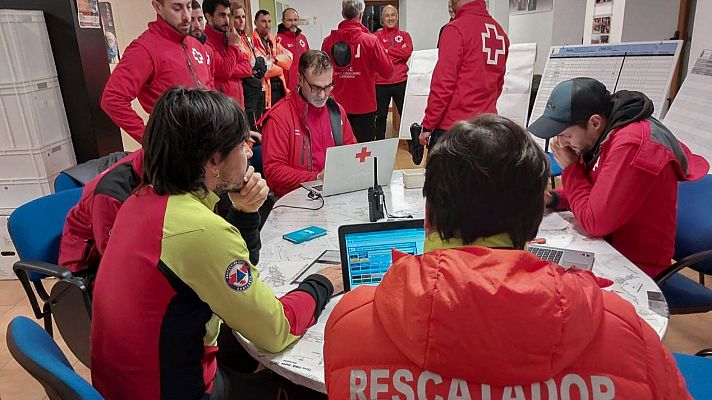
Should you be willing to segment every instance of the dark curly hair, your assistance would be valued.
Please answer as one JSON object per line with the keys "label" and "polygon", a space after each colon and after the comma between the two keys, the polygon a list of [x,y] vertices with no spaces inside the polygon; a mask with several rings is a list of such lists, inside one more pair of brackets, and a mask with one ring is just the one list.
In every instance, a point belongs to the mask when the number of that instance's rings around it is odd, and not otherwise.
{"label": "dark curly hair", "polygon": [[476,239],[503,233],[508,233],[516,248],[523,248],[526,242],[534,238],[543,217],[544,207],[544,193],[549,175],[549,161],[545,154],[525,130],[511,120],[497,115],[486,114],[470,121],[463,121],[456,124],[441,138],[429,156],[423,193],[426,198],[428,224],[445,240],[459,238],[465,243],[473,243]]}

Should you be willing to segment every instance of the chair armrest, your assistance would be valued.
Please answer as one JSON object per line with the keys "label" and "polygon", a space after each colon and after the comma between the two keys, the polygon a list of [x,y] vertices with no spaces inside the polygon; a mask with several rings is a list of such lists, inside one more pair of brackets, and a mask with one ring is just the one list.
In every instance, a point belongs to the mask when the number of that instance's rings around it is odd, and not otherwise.
{"label": "chair armrest", "polygon": [[35,273],[59,279],[65,279],[71,277],[72,275],[71,271],[62,266],[57,265],[40,261],[20,260],[13,265],[13,269],[16,273],[19,271],[24,271],[28,273]]}
{"label": "chair armrest", "polygon": [[712,348],[706,348],[708,349],[704,349],[696,353],[695,356],[705,357],[709,357],[712,356]]}
{"label": "chair armrest", "polygon": [[658,276],[655,280],[657,285],[660,286],[664,284],[666,280],[682,269],[699,263],[708,260],[712,260],[712,250],[702,251],[703,252],[696,253],[684,258],[676,263],[669,267]]}

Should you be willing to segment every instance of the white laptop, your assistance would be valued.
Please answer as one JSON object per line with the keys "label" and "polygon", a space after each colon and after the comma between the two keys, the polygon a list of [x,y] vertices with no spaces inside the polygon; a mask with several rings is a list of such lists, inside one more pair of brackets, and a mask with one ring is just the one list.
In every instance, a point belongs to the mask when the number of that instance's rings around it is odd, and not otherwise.
{"label": "white laptop", "polygon": [[302,183],[301,186],[324,196],[329,196],[370,188],[374,183],[374,157],[378,158],[377,164],[378,168],[378,185],[386,185],[390,184],[394,167],[399,138],[392,138],[383,140],[332,147],[327,149],[326,155],[324,179]]}
{"label": "white laptop", "polygon": [[594,255],[593,253],[576,250],[559,248],[537,245],[528,245],[527,250],[546,262],[547,261],[554,262],[565,268],[575,267],[579,269],[592,270],[594,262]]}

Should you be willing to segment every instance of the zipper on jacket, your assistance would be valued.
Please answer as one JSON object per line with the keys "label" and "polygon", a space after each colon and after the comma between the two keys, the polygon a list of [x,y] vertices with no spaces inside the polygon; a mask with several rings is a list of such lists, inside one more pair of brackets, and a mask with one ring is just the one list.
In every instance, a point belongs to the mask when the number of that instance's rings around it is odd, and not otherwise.
{"label": "zipper on jacket", "polygon": [[187,47],[184,42],[181,42],[181,46],[186,56],[187,65],[189,73],[193,82],[194,87],[202,87],[202,85],[199,78],[198,77],[196,72],[193,67],[191,60],[191,55],[187,52]]}
{"label": "zipper on jacket", "polygon": [[305,164],[305,160],[306,144],[306,140],[304,136],[302,136],[302,144],[301,161],[301,165],[304,166]]}
{"label": "zipper on jacket", "polygon": [[[307,120],[308,104],[305,108],[303,115],[302,113],[302,118],[303,124],[306,129],[306,132],[308,136],[309,146],[309,171],[313,171],[313,157],[311,145],[311,133]],[[304,162],[302,162],[302,165],[304,165]],[[305,149],[303,150],[306,150],[306,146]]]}

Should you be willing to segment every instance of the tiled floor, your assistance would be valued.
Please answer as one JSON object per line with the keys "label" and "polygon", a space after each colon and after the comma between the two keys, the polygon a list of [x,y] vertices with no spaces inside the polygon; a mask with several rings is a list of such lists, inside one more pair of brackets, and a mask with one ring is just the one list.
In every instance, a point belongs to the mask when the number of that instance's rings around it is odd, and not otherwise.
{"label": "tiled floor", "polygon": [[[12,358],[7,349],[5,334],[7,324],[16,316],[23,315],[32,317],[33,313],[20,284],[16,281],[0,281],[0,331],[2,335],[0,339],[0,397],[4,400],[35,400],[48,399],[42,387],[27,374]],[[703,348],[712,347],[712,313],[698,315],[675,316],[671,318],[667,335],[664,340],[665,345],[673,352],[693,353]],[[54,334],[60,346],[76,370],[85,378],[89,379],[90,374],[88,369],[73,356],[57,333]],[[415,168],[402,141],[397,158],[397,168]]]}

